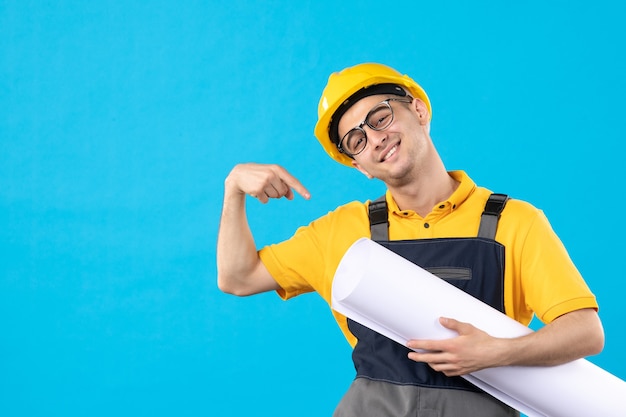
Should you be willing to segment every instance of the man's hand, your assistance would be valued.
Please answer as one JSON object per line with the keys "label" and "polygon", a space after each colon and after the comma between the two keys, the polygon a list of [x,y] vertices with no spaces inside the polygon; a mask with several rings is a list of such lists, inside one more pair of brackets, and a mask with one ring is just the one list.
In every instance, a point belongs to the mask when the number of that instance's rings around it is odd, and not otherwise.
{"label": "man's hand", "polygon": [[434,370],[442,372],[448,376],[455,376],[464,375],[487,367],[491,367],[497,363],[502,347],[502,340],[492,337],[485,332],[468,323],[461,322],[450,318],[440,318],[441,325],[458,333],[458,337],[442,340],[410,340],[407,344],[408,348],[422,350],[422,352],[409,352],[408,357],[417,362],[425,362]]}
{"label": "man's hand", "polygon": [[271,165],[261,164],[249,163],[237,165],[230,173],[225,182],[226,190],[237,191],[243,194],[247,194],[257,199],[262,203],[267,203],[270,198],[279,198],[284,197],[290,200],[294,198],[293,189],[304,198],[308,200],[310,197],[310,193],[299,181],[280,166],[272,164]]}

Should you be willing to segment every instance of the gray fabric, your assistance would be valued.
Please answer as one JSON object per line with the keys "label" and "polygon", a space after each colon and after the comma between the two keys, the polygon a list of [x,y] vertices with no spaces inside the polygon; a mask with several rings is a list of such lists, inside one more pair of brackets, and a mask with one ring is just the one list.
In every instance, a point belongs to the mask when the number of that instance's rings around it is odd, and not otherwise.
{"label": "gray fabric", "polygon": [[388,224],[386,223],[384,224],[379,224],[371,225],[371,239],[375,241],[382,241],[387,240],[388,232]]}
{"label": "gray fabric", "polygon": [[478,237],[495,240],[498,221],[503,210],[506,204],[509,199],[508,195],[504,194],[492,193],[486,203],[484,211],[482,215],[478,233]]}
{"label": "gray fabric", "polygon": [[499,217],[494,215],[487,215],[483,214],[482,217],[477,236],[483,238],[493,239],[495,238]]}
{"label": "gray fabric", "polygon": [[385,194],[369,204],[368,209],[371,235],[371,239],[375,241],[384,241],[388,240],[389,231],[388,230],[389,225],[388,220],[388,209]]}
{"label": "gray fabric", "polygon": [[356,378],[334,412],[333,417],[519,417],[520,413],[487,394],[460,390],[429,388],[407,385],[398,385],[380,381],[375,381],[364,378]]}

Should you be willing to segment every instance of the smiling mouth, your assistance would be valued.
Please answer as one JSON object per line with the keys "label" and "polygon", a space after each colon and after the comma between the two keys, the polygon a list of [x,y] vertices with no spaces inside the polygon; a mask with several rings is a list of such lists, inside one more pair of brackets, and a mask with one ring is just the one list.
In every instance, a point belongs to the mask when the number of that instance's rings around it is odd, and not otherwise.
{"label": "smiling mouth", "polygon": [[396,144],[387,152],[384,155],[381,159],[381,162],[383,162],[390,158],[393,154],[395,154],[397,150],[398,144]]}

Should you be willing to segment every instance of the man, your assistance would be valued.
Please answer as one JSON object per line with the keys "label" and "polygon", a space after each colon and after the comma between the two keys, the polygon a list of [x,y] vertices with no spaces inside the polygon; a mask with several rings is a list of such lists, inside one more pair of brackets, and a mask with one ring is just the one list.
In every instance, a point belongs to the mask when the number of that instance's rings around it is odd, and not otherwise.
{"label": "man", "polygon": [[[524,202],[497,195],[477,185],[462,171],[447,172],[430,136],[431,107],[426,93],[414,80],[385,65],[364,63],[331,75],[320,100],[315,136],[332,158],[386,184],[386,196],[374,202],[351,202],[298,230],[289,240],[257,250],[245,216],[246,194],[266,203],[270,198],[294,198],[294,190],[308,200],[309,191],[283,168],[275,165],[245,164],[236,166],[225,180],[224,204],[218,240],[218,285],[223,291],[242,296],[273,290],[285,299],[315,290],[330,304],[332,279],[338,264],[349,246],[361,237],[370,237],[423,267],[452,268],[467,275],[463,279],[441,277],[527,326],[535,313],[546,325],[539,331],[516,339],[499,339],[453,317],[440,318],[441,325],[456,332],[459,336],[446,340],[412,340],[404,347],[332,311],[339,325],[352,347],[357,377],[335,412],[335,416],[508,416],[520,414],[458,377],[484,368],[513,365],[544,366],[560,364],[600,352],[605,341],[594,298],[541,211]],[[481,216],[484,210],[491,216]]]}

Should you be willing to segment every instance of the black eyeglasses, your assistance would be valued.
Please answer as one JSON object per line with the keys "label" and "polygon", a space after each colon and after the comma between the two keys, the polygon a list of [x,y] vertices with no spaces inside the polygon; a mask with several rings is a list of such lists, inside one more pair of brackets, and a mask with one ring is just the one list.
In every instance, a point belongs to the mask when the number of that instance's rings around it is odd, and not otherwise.
{"label": "black eyeglasses", "polygon": [[393,121],[394,117],[393,110],[389,102],[394,101],[410,103],[414,100],[410,95],[405,98],[389,98],[379,103],[370,110],[364,120],[356,127],[347,132],[338,143],[338,147],[339,151],[352,157],[362,152],[365,148],[367,144],[367,135],[363,128],[365,124],[375,131],[381,131],[389,127]]}

